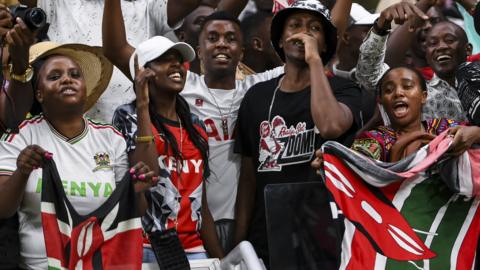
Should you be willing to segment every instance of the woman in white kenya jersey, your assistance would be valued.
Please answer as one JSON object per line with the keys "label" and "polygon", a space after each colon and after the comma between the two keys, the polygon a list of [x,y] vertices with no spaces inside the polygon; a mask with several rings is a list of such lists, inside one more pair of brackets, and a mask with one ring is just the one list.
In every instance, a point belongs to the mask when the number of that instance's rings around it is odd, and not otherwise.
{"label": "woman in white kenya jersey", "polygon": [[[5,218],[13,215],[18,210],[20,227],[19,231],[20,241],[20,267],[27,269],[47,269],[47,261],[40,209],[40,201],[42,186],[42,166],[45,159],[55,159],[68,199],[80,215],[89,214],[105,202],[127,170],[128,166],[125,142],[122,135],[111,126],[97,123],[83,116],[85,109],[96,101],[107,85],[112,72],[112,66],[103,55],[100,48],[77,44],[60,45],[50,42],[43,42],[32,46],[26,56],[30,55],[30,62],[33,66],[34,74],[31,85],[27,80],[29,91],[35,90],[35,96],[41,108],[42,113],[24,122],[20,125],[18,134],[6,133],[1,137],[0,146],[0,218]],[[134,174],[136,178],[147,181],[137,182],[136,191],[141,192],[150,186],[153,174],[145,164],[138,164],[129,171]]]}

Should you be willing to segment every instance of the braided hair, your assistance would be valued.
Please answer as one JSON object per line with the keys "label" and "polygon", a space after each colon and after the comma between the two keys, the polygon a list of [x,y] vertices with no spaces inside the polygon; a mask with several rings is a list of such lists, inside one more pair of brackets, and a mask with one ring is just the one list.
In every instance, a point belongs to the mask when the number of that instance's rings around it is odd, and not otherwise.
{"label": "braided hair", "polygon": [[[187,102],[181,95],[177,94],[176,97],[176,112],[189,137],[195,146],[200,151],[203,161],[203,178],[207,179],[210,174],[208,162],[209,158],[209,149],[208,142],[194,126],[190,109]],[[149,112],[152,123],[159,132],[165,138],[165,145],[164,152],[166,153],[170,146],[176,160],[183,161],[183,156],[180,150],[177,142],[174,136],[165,125],[163,119],[157,112],[154,102],[149,102]]]}

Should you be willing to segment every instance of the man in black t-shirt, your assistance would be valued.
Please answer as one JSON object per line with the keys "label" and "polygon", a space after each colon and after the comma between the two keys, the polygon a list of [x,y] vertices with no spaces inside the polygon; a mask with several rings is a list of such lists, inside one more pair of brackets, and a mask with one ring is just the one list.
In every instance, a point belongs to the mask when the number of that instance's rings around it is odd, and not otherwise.
{"label": "man in black t-shirt", "polygon": [[353,82],[336,77],[326,78],[324,66],[334,54],[336,46],[336,30],[330,21],[329,11],[317,0],[297,0],[292,6],[277,13],[272,20],[271,37],[274,48],[285,63],[285,75],[256,85],[249,90],[241,104],[237,126],[237,134],[234,151],[242,155],[242,167],[237,195],[235,241],[248,240],[253,244],[258,255],[269,264],[264,202],[264,189],[267,184],[306,181],[320,181],[310,166],[315,151],[326,140],[334,139],[344,142],[352,139],[358,125],[353,116],[358,114],[360,107],[360,90]]}

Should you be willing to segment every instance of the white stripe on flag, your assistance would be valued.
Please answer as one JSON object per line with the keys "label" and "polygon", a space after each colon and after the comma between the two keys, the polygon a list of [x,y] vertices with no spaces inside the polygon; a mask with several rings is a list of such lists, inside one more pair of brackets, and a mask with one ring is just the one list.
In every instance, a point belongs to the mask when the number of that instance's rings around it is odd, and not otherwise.
{"label": "white stripe on flag", "polygon": [[68,237],[71,237],[71,229],[70,225],[61,221],[57,218],[57,222],[59,229],[59,231],[63,234]]}
{"label": "white stripe on flag", "polygon": [[[55,215],[56,213],[55,206],[53,203],[45,202],[41,202],[41,211],[44,213]],[[59,229],[61,233],[69,237],[70,237],[71,233],[71,229],[69,224],[63,222],[57,218],[56,218]]]}
{"label": "white stripe on flag", "polygon": [[472,177],[471,164],[468,152],[466,151],[458,158],[458,162],[457,169],[459,175],[458,176],[458,182],[460,194],[464,195],[468,197],[472,197],[473,191],[473,182]]}
{"label": "white stripe on flag", "polygon": [[409,163],[408,167],[403,170],[405,172],[406,172],[412,169],[418,165],[422,163],[422,162],[428,155],[428,153],[429,145],[426,145],[421,148],[421,149],[417,151],[413,160]]}
{"label": "white stripe on flag", "polygon": [[351,258],[351,247],[353,238],[356,231],[355,226],[346,218],[344,219],[345,229],[344,236],[342,242],[341,264],[339,268],[339,270],[345,270],[348,265]]}
{"label": "white stripe on flag", "polygon": [[[429,233],[425,241],[425,245],[430,248],[432,242],[440,224],[450,204],[457,199],[458,195],[453,195],[447,202],[447,203],[440,208],[435,217],[433,221],[429,230]],[[424,264],[424,270],[429,270],[430,268],[430,260],[423,260]]]}
{"label": "white stripe on flag", "polygon": [[104,237],[105,241],[109,240],[110,239],[117,234],[120,233],[135,229],[141,229],[142,227],[140,218],[134,218],[125,221],[119,222],[116,229],[109,231],[105,232]]}
{"label": "white stripe on flag", "polygon": [[451,270],[455,270],[456,268],[456,264],[459,252],[463,243],[466,234],[468,230],[480,203],[480,198],[476,197],[470,208],[466,218],[455,241],[452,251],[450,259],[451,266],[450,268]]}
{"label": "white stripe on flag", "polygon": [[398,211],[401,211],[403,205],[410,195],[414,187],[422,182],[427,179],[424,175],[420,174],[419,174],[415,176],[415,177],[404,180],[399,188],[392,201],[392,203]]}
{"label": "white stripe on flag", "polygon": [[48,260],[48,264],[49,268],[52,267],[58,269],[64,270],[68,270],[68,269],[61,266],[61,264],[60,260],[59,260],[55,258],[48,257],[47,260]]}
{"label": "white stripe on flag", "polygon": [[54,215],[56,212],[55,207],[53,203],[45,202],[41,202],[41,212]]}
{"label": "white stripe on flag", "polygon": [[374,269],[377,270],[385,270],[386,265],[387,257],[382,255],[378,253],[376,253],[375,264]]}

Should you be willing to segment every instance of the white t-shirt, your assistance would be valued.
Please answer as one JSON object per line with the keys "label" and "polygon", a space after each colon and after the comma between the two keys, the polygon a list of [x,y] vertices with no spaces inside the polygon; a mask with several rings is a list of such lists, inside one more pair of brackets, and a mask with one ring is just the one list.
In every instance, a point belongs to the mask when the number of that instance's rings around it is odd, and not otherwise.
{"label": "white t-shirt", "polygon": [[[50,40],[61,43],[80,43],[95,46],[102,46],[102,23],[104,4],[104,0],[37,0],[37,6],[45,10],[50,27],[48,33]],[[130,1],[122,0],[121,2],[125,25],[127,38],[130,44],[135,47],[141,42],[155,35],[163,35],[171,30],[167,22],[167,0],[138,0]],[[111,81],[107,89],[94,106],[89,111],[87,116],[111,124],[113,113],[118,106],[131,102],[135,99],[132,82],[125,77],[117,68],[115,68]]]}
{"label": "white t-shirt", "polygon": [[[210,156],[209,163],[211,175],[206,183],[207,185],[207,199],[210,211],[215,221],[222,219],[234,219],[234,210],[238,181],[240,173],[240,168],[241,156],[233,152],[234,142],[234,130],[240,105],[243,98],[248,89],[254,84],[271,79],[278,76],[284,72],[284,67],[279,67],[259,74],[249,75],[243,80],[236,80],[236,89],[225,90],[223,89],[209,89],[205,83],[204,77],[191,72],[187,72],[187,80],[181,95],[186,99],[190,106],[191,112],[197,115],[205,124],[208,137],[209,149]],[[217,106],[219,106],[223,116],[227,118],[228,128],[228,134],[223,134],[221,115]]]}
{"label": "white t-shirt", "polygon": [[[60,134],[41,116],[25,121],[21,124],[19,134],[3,135],[0,142],[0,175],[11,175],[16,169],[16,160],[21,151],[29,145],[35,144],[52,153],[67,196],[78,213],[82,215],[90,213],[99,207],[109,196],[115,188],[116,182],[121,180],[128,168],[125,140],[121,134],[111,126],[95,123],[90,120],[86,120],[85,130],[79,136],[68,140]],[[41,218],[40,200],[42,169],[37,169],[31,173],[27,183],[23,199],[19,208],[19,228],[21,267],[29,269],[47,269],[47,262]]]}

